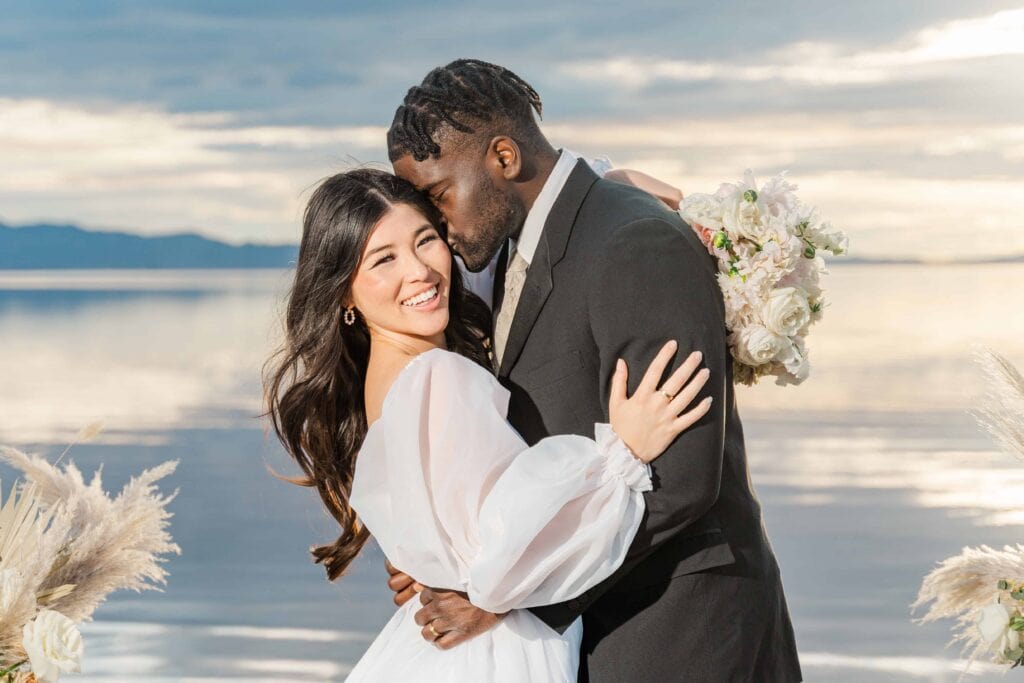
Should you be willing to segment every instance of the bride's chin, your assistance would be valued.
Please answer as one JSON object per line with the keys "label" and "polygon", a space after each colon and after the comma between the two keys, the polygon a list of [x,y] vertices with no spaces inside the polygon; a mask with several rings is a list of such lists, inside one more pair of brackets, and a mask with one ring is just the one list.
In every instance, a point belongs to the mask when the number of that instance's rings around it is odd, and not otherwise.
{"label": "bride's chin", "polygon": [[406,332],[411,335],[422,338],[432,338],[444,334],[449,322],[449,315],[447,310],[440,310],[427,314],[423,314],[423,320],[415,322]]}
{"label": "bride's chin", "polygon": [[446,311],[444,315],[439,315],[436,324],[430,326],[430,329],[423,336],[431,336],[443,335],[448,326],[449,318]]}

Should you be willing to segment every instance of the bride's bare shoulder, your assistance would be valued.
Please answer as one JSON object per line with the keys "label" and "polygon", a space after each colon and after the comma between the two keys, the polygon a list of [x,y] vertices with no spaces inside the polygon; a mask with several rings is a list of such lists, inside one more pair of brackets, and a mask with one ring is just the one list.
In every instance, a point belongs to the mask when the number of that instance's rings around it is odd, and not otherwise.
{"label": "bride's bare shoulder", "polygon": [[434,349],[413,357],[403,353],[390,353],[373,356],[368,366],[364,394],[364,402],[368,424],[375,422],[381,415],[384,403],[392,387],[407,368],[447,362],[457,362],[457,355],[441,349]]}

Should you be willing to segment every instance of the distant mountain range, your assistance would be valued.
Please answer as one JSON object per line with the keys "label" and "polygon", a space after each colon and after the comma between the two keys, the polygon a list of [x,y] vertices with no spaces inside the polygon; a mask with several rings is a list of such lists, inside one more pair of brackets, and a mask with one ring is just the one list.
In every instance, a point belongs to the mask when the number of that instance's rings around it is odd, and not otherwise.
{"label": "distant mountain range", "polygon": [[155,236],[144,236],[125,232],[85,230],[77,226],[40,224],[13,227],[0,224],[0,269],[59,269],[174,268],[282,268],[294,263],[298,253],[298,245],[270,245],[250,244],[234,245],[190,233]]}
{"label": "distant mountain range", "polygon": [[[284,268],[295,263],[298,252],[298,245],[230,244],[191,233],[156,236],[146,236],[125,232],[88,230],[72,225],[37,224],[14,227],[0,224],[0,269],[58,269],[175,268],[179,269],[204,268]],[[923,264],[934,265],[1024,263],[1024,254],[1004,257],[948,259],[888,259],[847,256],[827,259],[830,266],[861,265],[904,265]]]}

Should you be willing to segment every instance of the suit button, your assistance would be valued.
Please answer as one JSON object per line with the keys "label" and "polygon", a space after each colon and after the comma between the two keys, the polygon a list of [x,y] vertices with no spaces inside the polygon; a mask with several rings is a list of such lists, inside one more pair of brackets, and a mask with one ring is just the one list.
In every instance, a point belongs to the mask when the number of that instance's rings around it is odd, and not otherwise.
{"label": "suit button", "polygon": [[568,606],[572,611],[577,612],[581,610],[582,604],[579,599],[573,599],[568,602]]}

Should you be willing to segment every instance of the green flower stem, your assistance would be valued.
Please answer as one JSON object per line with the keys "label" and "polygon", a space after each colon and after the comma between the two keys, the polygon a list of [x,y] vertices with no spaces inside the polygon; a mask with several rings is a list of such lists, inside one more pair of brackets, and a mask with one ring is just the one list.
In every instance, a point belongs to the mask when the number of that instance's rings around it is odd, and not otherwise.
{"label": "green flower stem", "polygon": [[10,666],[2,671],[0,671],[0,676],[7,676],[10,681],[12,679],[12,675],[19,667],[28,662],[27,659]]}

